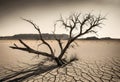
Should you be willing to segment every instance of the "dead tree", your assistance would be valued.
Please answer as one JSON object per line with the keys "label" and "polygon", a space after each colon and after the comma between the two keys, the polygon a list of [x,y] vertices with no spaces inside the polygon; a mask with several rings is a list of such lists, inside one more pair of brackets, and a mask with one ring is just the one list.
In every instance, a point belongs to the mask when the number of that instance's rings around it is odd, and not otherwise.
{"label": "dead tree", "polygon": [[[31,20],[22,19],[32,24],[34,27],[39,33],[40,40],[43,42],[41,43],[45,45],[49,48],[50,52],[51,53],[39,51],[34,49],[29,46],[24,42],[21,40],[19,40],[20,42],[24,47],[19,47],[18,45],[14,44],[14,46],[10,46],[10,48],[30,52],[28,53],[33,53],[35,54],[44,56],[53,60],[57,63],[57,65],[53,65],[45,66],[44,63],[49,60],[47,59],[42,62],[41,62],[34,65],[28,64],[27,63],[28,67],[23,69],[21,66],[18,67],[22,69],[17,70],[15,69],[4,68],[2,69],[7,70],[2,73],[0,73],[0,82],[32,82],[45,82],[87,82],[119,82],[120,78],[120,60],[118,59],[112,59],[109,64],[90,63],[82,61],[81,62],[77,61],[75,61],[77,57],[73,57],[69,60],[71,61],[64,61],[66,60],[62,57],[64,56],[66,52],[75,40],[79,37],[92,32],[96,34],[96,31],[93,29],[100,26],[105,18],[101,17],[100,15],[97,17],[91,14],[87,14],[82,17],[81,14],[73,14],[65,20],[61,17],[61,19],[56,22],[60,22],[65,28],[65,29],[69,31],[69,36],[67,40],[67,43],[63,46],[61,39],[58,39],[56,36],[56,41],[57,41],[61,50],[59,55],[57,57],[53,50],[51,45],[44,39],[43,38],[40,30],[38,26],[33,23]],[[77,30],[77,34],[73,32],[75,31],[73,30]],[[55,29],[54,31],[54,36],[55,34]],[[1,76],[4,74],[5,74],[5,76]],[[80,18],[83,18],[81,21]]]}
{"label": "dead tree", "polygon": [[[63,26],[65,30],[69,31],[69,35],[68,33],[69,36],[67,40],[67,42],[63,48],[63,45],[61,41],[61,39],[57,39],[56,37],[56,41],[57,41],[59,46],[61,50],[59,56],[57,57],[54,52],[54,51],[51,46],[42,36],[42,34],[40,30],[39,26],[38,26],[30,20],[24,19],[22,19],[28,22],[33,25],[36,30],[38,31],[40,40],[43,42],[41,43],[45,45],[49,48],[50,52],[50,53],[39,51],[36,50],[27,45],[27,44],[20,39],[19,42],[25,47],[20,47],[16,44],[13,45],[15,46],[10,46],[10,48],[19,50],[26,51],[30,53],[33,53],[39,55],[45,56],[50,58],[55,61],[56,61],[56,62],[58,66],[61,66],[66,63],[65,62],[63,59],[63,57],[66,52],[73,42],[80,37],[89,33],[95,33],[96,35],[97,31],[94,30],[94,28],[99,27],[100,27],[100,26],[105,18],[103,17],[100,16],[102,15],[96,16],[90,13],[88,14],[83,15],[80,13],[76,14],[78,13],[75,13],[71,15],[66,19],[65,19],[61,16],[62,17],[58,20],[57,21],[56,25],[59,22]],[[77,34],[74,33],[75,30],[77,30]],[[55,34],[55,29],[54,31],[54,36]],[[56,30],[56,27],[55,28]]]}

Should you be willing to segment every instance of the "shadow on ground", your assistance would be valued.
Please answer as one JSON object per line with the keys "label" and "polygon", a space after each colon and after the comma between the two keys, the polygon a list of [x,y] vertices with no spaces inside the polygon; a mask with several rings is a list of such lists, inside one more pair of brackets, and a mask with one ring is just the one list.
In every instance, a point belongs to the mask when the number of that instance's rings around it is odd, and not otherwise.
{"label": "shadow on ground", "polygon": [[118,57],[117,59],[113,59],[108,63],[103,64],[103,63],[98,62],[90,63],[83,61],[74,61],[64,65],[60,67],[57,67],[59,66],[53,64],[51,65],[44,65],[40,63],[41,64],[30,65],[25,69],[20,69],[16,71],[14,70],[16,69],[11,69],[3,68],[7,70],[6,72],[2,72],[4,73],[4,77],[2,73],[1,75],[1,77],[0,82],[119,82],[120,80],[120,60]]}

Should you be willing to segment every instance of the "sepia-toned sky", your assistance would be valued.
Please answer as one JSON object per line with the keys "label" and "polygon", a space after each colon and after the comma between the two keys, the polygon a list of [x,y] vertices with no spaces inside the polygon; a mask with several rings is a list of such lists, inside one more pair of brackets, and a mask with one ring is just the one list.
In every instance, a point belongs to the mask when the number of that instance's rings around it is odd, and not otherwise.
{"label": "sepia-toned sky", "polygon": [[[30,33],[37,33],[33,27],[28,23],[22,20],[21,19],[20,17],[32,20],[33,21],[38,25],[39,25],[42,32],[45,33],[51,33],[53,30],[53,24],[54,24],[56,20],[60,18],[60,14],[64,15],[62,16],[67,16],[74,12],[80,12],[84,14],[87,13],[91,12],[96,15],[100,13],[101,15],[106,16],[107,19],[104,21],[104,25],[101,26],[104,28],[99,29],[98,33],[99,37],[105,37],[120,38],[120,0],[0,0],[0,36],[7,36],[23,33],[21,34]],[[65,32],[61,29],[57,30],[57,33],[63,33]]]}

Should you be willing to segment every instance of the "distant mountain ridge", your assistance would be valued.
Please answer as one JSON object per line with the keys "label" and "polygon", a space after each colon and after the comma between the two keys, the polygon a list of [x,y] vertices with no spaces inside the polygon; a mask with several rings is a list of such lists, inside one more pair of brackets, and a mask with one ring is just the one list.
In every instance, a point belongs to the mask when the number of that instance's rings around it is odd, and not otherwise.
{"label": "distant mountain ridge", "polygon": [[120,39],[107,37],[100,38],[93,36],[92,37],[82,38],[82,40],[120,40]]}
{"label": "distant mountain ridge", "polygon": [[[0,40],[14,40],[19,39],[32,40],[39,40],[40,39],[39,34],[16,34],[18,35],[8,36],[0,37]],[[55,34],[57,35],[45,33],[43,34],[42,35],[43,39],[50,40],[54,40],[55,38],[55,37],[59,39],[64,39],[62,40],[67,39],[68,39],[68,35],[66,34]]]}
{"label": "distant mountain ridge", "polygon": [[[15,40],[19,39],[32,40],[39,40],[40,39],[39,34],[15,34],[17,35],[9,36],[0,37],[0,40]],[[43,39],[48,40],[55,40],[55,36],[58,40],[59,39],[65,40],[68,39],[69,36],[66,34],[55,34],[57,35],[45,33],[43,34],[42,35]],[[108,37],[100,38],[93,36],[91,37],[81,38],[77,40],[120,40],[120,39],[117,39]]]}

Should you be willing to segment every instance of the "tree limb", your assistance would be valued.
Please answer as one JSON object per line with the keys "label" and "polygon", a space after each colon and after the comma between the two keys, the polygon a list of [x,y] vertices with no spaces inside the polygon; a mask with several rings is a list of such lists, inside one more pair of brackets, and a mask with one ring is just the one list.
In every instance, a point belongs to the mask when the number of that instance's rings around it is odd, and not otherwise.
{"label": "tree limb", "polygon": [[54,54],[53,50],[49,43],[44,40],[42,36],[41,32],[39,28],[40,27],[35,24],[30,20],[25,19],[21,18],[24,20],[28,22],[33,25],[36,30],[38,31],[40,38],[40,39],[43,43],[44,44],[47,46],[48,46],[49,50],[50,48],[51,54],[51,55],[55,55]]}
{"label": "tree limb", "polygon": [[48,53],[35,50],[30,47],[25,43],[21,40],[19,38],[19,42],[25,47],[18,47],[15,43],[14,46],[10,46],[10,48],[15,49],[22,50],[23,51],[27,51],[27,52],[36,54],[49,57],[54,58],[54,56],[53,55]]}

